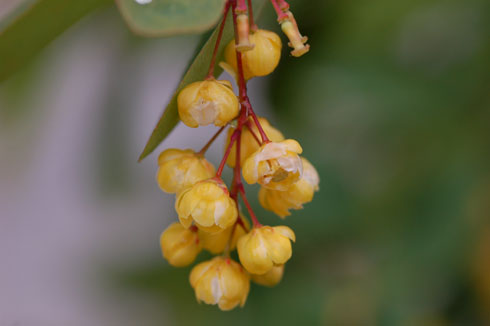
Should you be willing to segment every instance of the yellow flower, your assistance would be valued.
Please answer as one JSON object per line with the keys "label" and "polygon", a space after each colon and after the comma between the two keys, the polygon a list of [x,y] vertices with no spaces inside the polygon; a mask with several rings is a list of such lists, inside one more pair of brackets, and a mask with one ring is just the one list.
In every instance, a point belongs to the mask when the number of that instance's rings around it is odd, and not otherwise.
{"label": "yellow flower", "polygon": [[233,225],[237,218],[237,208],[226,187],[222,181],[214,179],[209,179],[197,183],[191,187],[185,189],[178,193],[175,205],[175,208],[179,216],[179,219],[183,226],[187,228],[191,226],[193,220],[199,228],[207,232],[219,232]]}
{"label": "yellow flower", "polygon": [[295,236],[293,231],[287,226],[277,226],[273,227],[267,226],[253,228],[249,233],[238,240],[237,247],[240,261],[247,271],[251,273],[260,275],[268,272],[276,265],[281,265],[287,262],[290,258],[292,254],[291,244],[290,240],[295,241]]}
{"label": "yellow flower", "polygon": [[312,201],[315,191],[318,191],[319,187],[319,177],[317,171],[309,161],[302,157],[303,173],[302,177],[300,180],[293,184],[285,191],[273,190],[262,187],[259,192],[259,201],[264,208],[273,212],[282,218],[290,215],[289,209],[301,209],[305,203]]}
{"label": "yellow flower", "polygon": [[260,285],[271,287],[272,287],[278,284],[281,280],[283,276],[284,270],[284,266],[286,265],[279,265],[275,266],[269,271],[264,274],[261,275],[251,274],[252,281]]}
{"label": "yellow flower", "polygon": [[250,286],[250,282],[249,277],[240,264],[228,258],[222,257],[216,257],[211,260],[196,265],[192,270],[190,276],[190,283],[194,290],[198,302],[203,301],[207,304],[217,305],[223,311],[234,309],[237,305],[243,306],[247,298]]}
{"label": "yellow flower", "polygon": [[[243,127],[241,136],[240,157],[240,164],[243,165],[244,161],[252,154],[257,150],[258,150],[260,146],[257,140],[261,141],[261,137],[256,125],[251,117],[248,120],[250,123],[252,131],[247,127]],[[284,137],[280,131],[270,125],[266,118],[260,117],[259,116],[258,120],[267,136],[271,141],[278,142],[284,140]],[[236,157],[236,144],[232,145],[231,153],[227,159],[227,163],[232,169],[235,165]],[[225,148],[227,148],[235,128],[229,128],[226,141]],[[254,137],[254,133],[257,138]]]}
{"label": "yellow flower", "polygon": [[239,103],[237,98],[232,89],[231,82],[223,80],[206,80],[193,83],[185,87],[179,94],[177,100],[180,119],[188,126],[194,128],[211,124],[218,126],[224,126],[238,114],[239,108]]}
{"label": "yellow flower", "polygon": [[249,224],[246,219],[242,218],[245,228],[240,224],[236,223],[235,225],[231,226],[224,230],[216,233],[211,233],[199,230],[199,238],[201,242],[202,247],[215,255],[224,251],[228,243],[233,231],[233,237],[230,244],[230,250],[235,250],[237,241],[240,237],[246,234],[249,228]]}
{"label": "yellow flower", "polygon": [[176,267],[181,267],[186,266],[192,263],[201,250],[201,248],[197,232],[193,230],[184,228],[180,223],[173,223],[160,235],[160,243],[163,256],[170,264]]}
{"label": "yellow flower", "polygon": [[286,190],[291,185],[299,180],[302,175],[302,161],[298,154],[301,154],[302,149],[298,142],[292,139],[288,139],[280,142],[270,142],[263,145],[254,153],[245,160],[242,170],[243,176],[246,182],[250,184],[258,183],[269,189],[278,190]]}
{"label": "yellow flower", "polygon": [[[242,53],[242,61],[244,76],[246,80],[250,79],[257,76],[265,76],[271,73],[277,66],[280,60],[282,44],[280,37],[273,32],[259,29],[249,35],[250,42],[256,46],[252,49]],[[232,40],[225,49],[224,55],[226,63],[225,66],[232,75],[236,75],[237,67],[235,47],[235,40]]]}
{"label": "yellow flower", "polygon": [[159,155],[158,160],[159,168],[157,174],[157,182],[162,190],[169,193],[176,193],[187,187],[191,186],[200,181],[211,178],[215,175],[215,170],[211,163],[206,160],[203,156],[199,155],[190,149],[183,150],[179,149],[167,149]]}

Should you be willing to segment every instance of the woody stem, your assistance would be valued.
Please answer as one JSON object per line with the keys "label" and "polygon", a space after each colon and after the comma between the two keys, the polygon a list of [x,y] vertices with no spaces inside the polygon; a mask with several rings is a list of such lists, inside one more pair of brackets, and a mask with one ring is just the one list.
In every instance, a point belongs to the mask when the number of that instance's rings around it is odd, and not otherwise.
{"label": "woody stem", "polygon": [[211,60],[208,72],[206,79],[213,79],[214,77],[214,71],[216,59],[219,47],[222,37],[227,15],[231,5],[230,0],[227,0],[224,7],[223,16],[219,29],[216,41]]}

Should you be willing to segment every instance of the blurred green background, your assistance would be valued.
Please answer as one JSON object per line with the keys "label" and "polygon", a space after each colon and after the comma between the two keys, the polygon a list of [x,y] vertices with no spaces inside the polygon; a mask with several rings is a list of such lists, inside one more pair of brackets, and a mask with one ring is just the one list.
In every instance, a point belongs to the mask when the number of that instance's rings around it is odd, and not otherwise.
{"label": "blurred green background", "polygon": [[[199,42],[199,35],[147,40],[130,34],[113,5],[84,18],[41,52],[37,57],[0,86],[0,252],[3,266],[0,272],[0,322],[40,325],[401,325],[490,325],[490,2],[482,0],[448,0],[290,1],[303,34],[308,36],[312,51],[300,59],[290,57],[286,46],[280,65],[270,77],[250,82],[252,104],[288,137],[301,141],[305,155],[317,168],[321,177],[320,190],[312,202],[283,221],[260,208],[256,199],[257,189],[249,188],[259,219],[275,225],[284,223],[295,229],[297,240],[282,283],[271,289],[253,285],[245,307],[228,313],[196,302],[187,278],[191,268],[173,269],[159,256],[158,235],[175,217],[172,196],[161,193],[155,183],[156,153],[137,165],[136,159]],[[160,147],[201,147],[214,128],[192,129],[180,125]],[[280,34],[270,5],[259,24]],[[212,148],[210,160],[218,163],[223,139]],[[199,261],[210,257],[201,253]]]}

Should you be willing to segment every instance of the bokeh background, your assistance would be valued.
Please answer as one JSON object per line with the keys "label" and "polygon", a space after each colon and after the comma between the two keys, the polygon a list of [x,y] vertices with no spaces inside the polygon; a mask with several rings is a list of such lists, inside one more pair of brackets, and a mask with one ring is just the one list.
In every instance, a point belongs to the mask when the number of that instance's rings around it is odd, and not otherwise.
{"label": "bokeh background", "polygon": [[[285,46],[280,66],[270,77],[251,81],[251,100],[257,112],[266,116],[288,137],[300,140],[306,157],[318,168],[322,182],[313,202],[283,221],[259,207],[255,189],[250,188],[257,213],[268,224],[287,224],[295,230],[298,239],[282,283],[272,289],[253,285],[245,308],[228,312],[197,303],[188,281],[189,268],[178,269],[169,266],[161,257],[158,241],[161,231],[176,218],[172,196],[161,192],[155,182],[157,152],[138,165],[137,157],[199,43],[200,35],[153,39],[132,36],[114,6],[88,15],[45,48],[36,58],[0,86],[0,325],[363,325],[490,325],[490,3],[485,0],[447,0],[295,1],[291,4],[303,33],[309,36],[312,51],[300,59],[290,57]],[[179,147],[199,149],[215,128],[192,129],[179,125],[159,148]],[[281,33],[270,7],[260,25]],[[211,162],[218,163],[224,142],[222,138],[209,152]],[[16,0],[7,0],[0,7],[0,16],[15,4]],[[198,260],[210,257],[203,252]]]}

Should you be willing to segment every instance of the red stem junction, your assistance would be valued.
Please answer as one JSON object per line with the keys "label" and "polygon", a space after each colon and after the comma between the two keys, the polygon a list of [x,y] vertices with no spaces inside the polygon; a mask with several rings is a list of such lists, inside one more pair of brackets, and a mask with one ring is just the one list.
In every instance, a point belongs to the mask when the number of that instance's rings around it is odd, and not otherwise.
{"label": "red stem junction", "polygon": [[[256,115],[248,98],[246,81],[244,75],[243,69],[242,54],[236,50],[237,70],[237,82],[239,90],[239,95],[240,111],[237,120],[237,125],[231,136],[223,157],[216,173],[216,177],[220,179],[227,160],[235,144],[235,163],[231,188],[230,196],[235,202],[238,209],[238,196],[240,195],[248,211],[253,223],[254,228],[262,226],[255,215],[249,202],[246,197],[244,188],[241,177],[241,162],[240,158],[242,129],[245,127],[249,128],[254,137],[260,145],[270,142]],[[253,17],[251,0],[227,0],[224,10],[224,15],[219,29],[217,38],[208,73],[207,79],[214,79],[214,67],[220,44],[228,12],[231,7],[235,37],[235,44],[238,44],[237,12],[247,12],[247,2],[250,21],[250,27],[252,31],[257,29]],[[223,126],[203,148],[199,153],[204,153],[211,144],[218,136],[224,128]],[[261,142],[253,131],[249,117],[251,117],[255,124],[261,137]],[[241,217],[239,216],[236,223],[245,226]]]}

